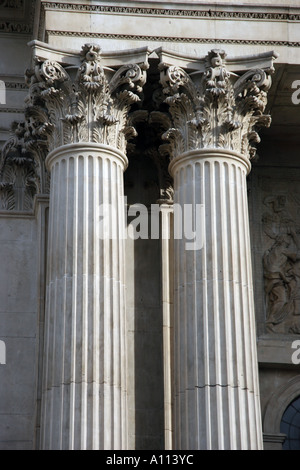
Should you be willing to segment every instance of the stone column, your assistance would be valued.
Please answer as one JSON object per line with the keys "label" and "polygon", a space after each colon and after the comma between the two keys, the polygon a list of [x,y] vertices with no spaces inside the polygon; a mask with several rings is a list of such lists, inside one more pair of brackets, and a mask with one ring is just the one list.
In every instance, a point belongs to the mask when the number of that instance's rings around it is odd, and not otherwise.
{"label": "stone column", "polygon": [[59,63],[49,60],[37,63],[35,70],[29,73],[31,104],[37,108],[36,113],[46,130],[50,152],[45,161],[51,176],[49,219],[47,282],[41,423],[41,449],[126,449],[127,444],[125,316],[124,274],[125,210],[123,196],[123,173],[127,165],[125,153],[126,139],[135,132],[128,122],[128,111],[131,105],[140,99],[139,93],[145,81],[145,72],[136,64],[123,65],[113,74],[110,68],[109,77],[103,70],[99,46],[85,45],[82,50],[80,67],[71,68],[68,73]]}
{"label": "stone column", "polygon": [[[46,157],[51,177],[46,313],[47,312],[43,409],[43,425],[42,432],[43,448],[70,449],[121,449],[126,444],[126,399],[124,326],[125,316],[124,289],[124,233],[123,172],[128,162],[124,154],[107,146],[94,143],[79,143],[64,146],[54,150]],[[105,211],[103,222],[99,208],[106,204],[110,204],[110,210]]]}
{"label": "stone column", "polygon": [[[174,253],[174,374],[175,378],[174,415],[175,449],[262,449],[262,433],[258,378],[258,370],[249,231],[246,179],[255,151],[251,144],[258,141],[255,126],[269,124],[270,118],[262,114],[266,103],[266,93],[270,85],[269,68],[250,70],[243,75],[231,73],[227,70],[224,51],[212,50],[204,60],[202,71],[189,76],[181,67],[163,67],[161,79],[174,124],[164,136],[170,143],[171,160],[169,170],[174,179],[174,206],[175,228]],[[191,245],[189,229],[198,231],[198,245]]]}

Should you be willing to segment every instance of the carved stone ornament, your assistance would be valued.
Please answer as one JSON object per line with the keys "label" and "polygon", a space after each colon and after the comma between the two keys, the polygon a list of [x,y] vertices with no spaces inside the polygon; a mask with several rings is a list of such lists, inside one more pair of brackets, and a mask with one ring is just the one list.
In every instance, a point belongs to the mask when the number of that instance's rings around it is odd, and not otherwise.
{"label": "carved stone ornament", "polygon": [[264,232],[269,242],[269,247],[264,251],[263,262],[266,300],[266,328],[268,333],[300,334],[300,226],[295,223],[295,215],[290,212],[290,208],[294,207],[299,208],[299,199],[295,192],[293,197],[282,194],[271,195],[265,198],[264,203],[267,209],[262,218]]}
{"label": "carved stone ornament", "polygon": [[49,151],[65,144],[81,142],[92,142],[106,144],[125,152],[127,140],[136,134],[134,128],[128,124],[128,111],[131,105],[140,101],[140,95],[146,79],[146,65],[130,64],[123,65],[116,71],[103,67],[101,61],[101,51],[99,45],[85,44],[81,52],[81,67],[71,66],[65,68],[54,60],[37,61],[33,70],[27,73],[27,82],[29,86],[29,96],[32,106],[38,105],[44,117],[44,123],[49,129],[48,137]]}
{"label": "carved stone ornament", "polygon": [[33,103],[28,95],[26,99],[24,114],[26,119],[22,122],[13,122],[11,128],[11,136],[4,145],[1,152],[0,167],[0,194],[1,208],[5,210],[13,210],[28,211],[32,209],[34,196],[38,193],[49,194],[50,182],[50,176],[45,167],[45,161],[48,151],[48,137],[53,127],[47,117],[47,112],[43,105],[43,101],[37,100]]}
{"label": "carved stone ornament", "polygon": [[146,72],[148,65],[146,52],[144,62],[139,65],[134,63],[124,64],[113,68],[102,66],[100,46],[91,44],[85,44],[76,63],[64,68],[60,63],[52,59],[42,60],[36,55],[34,68],[25,72],[25,81],[30,90],[25,100],[25,121],[12,123],[11,136],[2,149],[0,157],[0,209],[9,210],[32,210],[34,195],[38,193],[49,193],[50,183],[50,176],[45,166],[45,160],[48,153],[61,145],[82,142],[96,142],[114,147],[125,152],[127,140],[137,134],[128,117],[128,112],[131,105],[140,101],[141,92],[146,79]]}
{"label": "carved stone ornament", "polygon": [[28,108],[25,113],[25,121],[21,122],[13,122],[11,128],[11,137],[4,146],[1,153],[0,170],[0,209],[5,210],[28,211],[32,210],[34,196],[38,193],[49,193],[49,175],[45,168],[44,162],[47,152],[47,147],[45,137],[45,126],[32,116],[32,109]]}
{"label": "carved stone ornament", "polygon": [[244,155],[250,160],[255,156],[256,149],[255,145],[260,141],[257,131],[260,126],[269,126],[271,121],[270,115],[263,115],[267,101],[267,93],[271,85],[271,79],[270,74],[274,71],[273,66],[266,69],[257,68],[251,69],[242,75],[229,71],[226,66],[226,53],[222,50],[214,49],[208,53],[205,59],[203,72],[196,72],[189,74],[179,66],[161,66],[161,82],[173,121],[173,125],[164,135],[170,146],[170,152],[173,158],[191,150],[209,148],[219,148],[232,150]]}
{"label": "carved stone ornament", "polygon": [[173,183],[173,179],[168,171],[168,167],[170,159],[168,152],[167,144],[162,143],[162,136],[166,130],[170,127],[171,122],[168,113],[162,112],[155,110],[150,111],[144,110],[139,110],[129,114],[130,123],[135,127],[140,128],[143,124],[141,135],[143,136],[142,141],[142,146],[136,147],[136,142],[129,145],[127,150],[131,154],[143,155],[151,159],[157,169],[158,183],[158,198],[156,202],[160,204],[173,204],[174,190]]}

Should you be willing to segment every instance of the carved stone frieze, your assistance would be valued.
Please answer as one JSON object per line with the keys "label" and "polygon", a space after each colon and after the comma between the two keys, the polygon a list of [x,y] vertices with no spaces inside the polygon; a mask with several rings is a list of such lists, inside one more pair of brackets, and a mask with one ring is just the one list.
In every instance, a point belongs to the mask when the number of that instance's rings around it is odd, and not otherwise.
{"label": "carved stone frieze", "polygon": [[263,265],[265,286],[266,304],[266,328],[269,333],[300,334],[300,225],[297,221],[297,216],[300,209],[300,195],[295,192],[288,193],[286,190],[285,193],[272,194],[265,197],[264,202],[265,211],[262,216],[263,230],[268,246],[263,255]]}
{"label": "carved stone frieze", "polygon": [[189,8],[165,8],[143,7],[108,5],[95,5],[59,2],[43,2],[42,7],[44,9],[52,9],[68,11],[98,13],[126,14],[141,15],[148,15],[178,17],[206,18],[211,19],[217,18],[226,19],[235,18],[240,19],[245,18],[247,19],[279,21],[285,20],[294,21],[299,21],[300,16],[298,13],[290,12],[285,9],[273,12],[261,11],[251,11],[240,5],[240,10],[236,11],[211,9],[212,8],[202,9],[198,8],[193,10]]}
{"label": "carved stone frieze", "polygon": [[229,149],[242,154],[250,160],[255,156],[256,149],[255,145],[260,141],[257,131],[260,126],[269,126],[271,121],[270,116],[263,114],[267,103],[267,92],[271,85],[272,66],[265,70],[258,68],[249,70],[241,75],[228,71],[226,64],[226,55],[224,51],[215,49],[209,52],[205,59],[205,72],[194,73],[190,75],[183,69],[177,66],[162,66],[161,81],[173,122],[172,127],[165,133],[164,138],[170,143],[170,153],[173,158],[190,150],[209,148],[216,148]]}

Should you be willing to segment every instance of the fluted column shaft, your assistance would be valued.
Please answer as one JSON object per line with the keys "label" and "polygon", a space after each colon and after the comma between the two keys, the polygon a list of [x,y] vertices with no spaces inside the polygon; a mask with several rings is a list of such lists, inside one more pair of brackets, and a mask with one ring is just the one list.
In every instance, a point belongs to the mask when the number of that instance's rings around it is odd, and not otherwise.
{"label": "fluted column shaft", "polygon": [[[51,152],[46,159],[51,175],[46,313],[44,374],[43,379],[41,446],[44,449],[126,449],[125,350],[124,333],[125,313],[124,290],[124,238],[125,228],[123,194],[123,172],[128,160],[119,150],[100,144],[89,143],[65,145]],[[103,219],[102,204],[110,204],[110,210],[106,211]]]}
{"label": "fluted column shaft", "polygon": [[184,237],[175,239],[174,256],[175,295],[174,299],[175,361],[174,367],[175,381],[175,449],[262,449],[261,419],[259,398],[255,324],[253,297],[246,182],[246,176],[250,165],[247,159],[237,152],[217,149],[191,150],[175,158],[170,165],[170,171],[174,178],[174,207],[178,204],[184,214],[185,205],[192,205],[194,211],[197,204],[203,204],[202,219],[204,239],[203,247],[196,250],[186,250],[186,243],[191,241]]}

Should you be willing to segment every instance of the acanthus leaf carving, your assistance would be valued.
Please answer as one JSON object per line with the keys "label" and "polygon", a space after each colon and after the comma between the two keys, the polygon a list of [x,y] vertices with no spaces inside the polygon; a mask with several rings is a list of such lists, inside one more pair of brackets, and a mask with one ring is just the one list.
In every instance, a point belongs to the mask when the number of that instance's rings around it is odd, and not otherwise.
{"label": "acanthus leaf carving", "polygon": [[147,60],[140,64],[122,64],[117,70],[105,68],[102,64],[101,49],[98,45],[85,44],[80,52],[81,66],[65,67],[56,61],[35,59],[33,68],[25,72],[25,82],[30,90],[25,100],[25,121],[14,125],[11,138],[5,144],[1,153],[1,167],[0,192],[3,208],[11,210],[27,210],[33,207],[33,200],[35,193],[49,193],[50,176],[45,166],[45,160],[48,152],[62,145],[80,142],[92,142],[106,144],[125,152],[127,141],[136,135],[136,131],[128,116],[128,112],[132,105],[140,101],[143,87],[146,81]]}
{"label": "acanthus leaf carving", "polygon": [[[267,103],[267,93],[271,85],[271,76],[273,68],[249,70],[240,76],[226,69],[226,55],[224,51],[215,49],[208,53],[205,59],[205,71],[196,73],[190,75],[180,67],[172,66],[165,68],[161,71],[161,82],[166,98],[164,103],[168,104],[173,123],[169,131],[165,133],[164,138],[170,141],[170,152],[173,158],[185,151],[206,148],[220,148],[229,149],[243,154],[250,160],[255,157],[256,145],[259,141],[257,129],[263,126],[270,126],[271,117],[263,114]],[[178,145],[178,139],[182,141]]]}
{"label": "acanthus leaf carving", "polygon": [[146,80],[145,63],[142,67],[137,64],[128,64],[121,66],[116,72],[111,69],[107,72],[101,61],[101,49],[98,45],[90,44],[85,44],[80,52],[81,62],[73,79],[74,71],[65,69],[58,63],[51,61],[37,62],[32,75],[29,92],[34,96],[38,95],[39,99],[43,101],[48,113],[48,118],[53,127],[52,132],[48,139],[50,150],[60,145],[79,142],[97,142],[113,146],[123,151],[126,149],[126,140],[134,133],[127,124],[128,112],[131,105],[139,101],[143,86]]}
{"label": "acanthus leaf carving", "polygon": [[32,146],[31,140],[32,124],[32,120],[31,119],[20,123],[14,122],[12,125],[12,136],[5,144],[1,152],[0,183],[0,206],[2,210],[8,210],[27,211],[32,210],[34,197],[37,192],[40,192],[41,184],[40,173],[34,153],[30,150]]}

